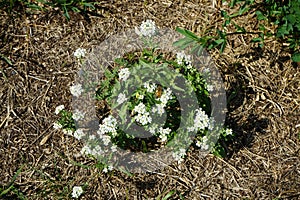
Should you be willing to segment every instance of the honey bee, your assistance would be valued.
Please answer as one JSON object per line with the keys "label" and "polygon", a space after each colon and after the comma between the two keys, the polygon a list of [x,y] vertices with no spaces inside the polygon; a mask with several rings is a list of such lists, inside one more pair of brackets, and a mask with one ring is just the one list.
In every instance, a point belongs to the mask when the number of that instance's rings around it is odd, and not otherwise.
{"label": "honey bee", "polygon": [[160,98],[162,95],[162,93],[163,89],[161,85],[158,85],[156,89],[155,94],[156,98]]}

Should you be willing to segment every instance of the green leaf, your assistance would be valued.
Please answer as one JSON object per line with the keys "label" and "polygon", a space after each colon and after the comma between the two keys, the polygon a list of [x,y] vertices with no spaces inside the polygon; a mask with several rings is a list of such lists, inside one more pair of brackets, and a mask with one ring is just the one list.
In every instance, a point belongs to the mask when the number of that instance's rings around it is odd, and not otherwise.
{"label": "green leaf", "polygon": [[166,196],[162,198],[162,200],[166,200],[170,198],[175,192],[175,190],[173,190],[169,192]]}
{"label": "green leaf", "polygon": [[267,19],[263,14],[262,12],[258,10],[258,11],[255,12],[257,16],[257,19],[260,20],[266,20]]}
{"label": "green leaf", "polygon": [[213,43],[208,46],[208,49],[211,49],[216,47],[220,45],[226,41],[223,39],[219,39],[214,41],[213,42]]}
{"label": "green leaf", "polygon": [[292,61],[296,62],[300,62],[300,52],[297,52],[293,54],[292,57]]}
{"label": "green leaf", "polygon": [[70,17],[68,11],[66,7],[67,6],[63,6],[64,15],[69,21]]}
{"label": "green leaf", "polygon": [[221,146],[218,146],[213,153],[214,155],[219,157],[224,158],[226,155],[225,149]]}
{"label": "green leaf", "polygon": [[243,33],[247,33],[246,32],[245,28],[242,27],[234,23],[233,23],[235,27],[237,30],[237,32]]}
{"label": "green leaf", "polygon": [[13,185],[10,186],[10,187],[5,190],[4,190],[0,193],[0,197],[4,196],[6,194],[14,189],[15,189]]}
{"label": "green leaf", "polygon": [[2,54],[0,54],[0,58],[2,58],[6,63],[7,61],[7,65],[8,63],[11,67],[13,65],[11,61],[9,60],[11,59],[9,59],[5,56]]}
{"label": "green leaf", "polygon": [[225,40],[221,45],[220,52],[223,53],[225,49],[227,43],[226,42]]}
{"label": "green leaf", "polygon": [[280,37],[285,37],[283,36],[289,34],[289,31],[287,31],[287,24],[286,24],[282,25],[282,26],[278,28],[277,35],[275,36]]}
{"label": "green leaf", "polygon": [[85,3],[84,1],[83,5],[87,7],[89,7],[94,10],[95,9],[94,5],[90,3]]}
{"label": "green leaf", "polygon": [[262,40],[262,38],[258,37],[256,38],[254,38],[250,41],[255,43],[256,42],[261,42]]}
{"label": "green leaf", "polygon": [[81,11],[76,7],[72,7],[71,9],[75,12],[79,13]]}
{"label": "green leaf", "polygon": [[176,27],[176,31],[189,38],[191,38],[198,41],[198,38],[195,34],[188,30],[179,28],[180,27]]}
{"label": "green leaf", "polygon": [[177,46],[181,48],[182,49],[184,49],[192,43],[194,42],[194,40],[190,38],[185,38],[181,39],[173,43],[174,46]]}

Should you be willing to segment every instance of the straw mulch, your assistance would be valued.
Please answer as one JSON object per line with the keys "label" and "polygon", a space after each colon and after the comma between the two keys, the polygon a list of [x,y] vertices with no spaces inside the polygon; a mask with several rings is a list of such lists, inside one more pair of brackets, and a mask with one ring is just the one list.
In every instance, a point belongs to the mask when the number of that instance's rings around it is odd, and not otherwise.
{"label": "straw mulch", "polygon": [[[20,8],[10,15],[4,9],[0,15],[0,51],[1,55],[0,66],[0,132],[0,188],[5,188],[9,184],[17,170],[22,168],[13,185],[29,199],[56,199],[69,197],[73,186],[87,184],[86,191],[80,199],[153,199],[163,197],[171,191],[176,190],[170,199],[179,199],[181,195],[187,199],[300,199],[300,142],[299,138],[300,108],[300,74],[299,67],[289,60],[289,54],[283,50],[282,45],[271,38],[267,41],[263,50],[259,50],[255,44],[250,43],[252,35],[232,35],[228,41],[228,48],[221,54],[216,50],[209,51],[222,75],[230,101],[228,105],[228,114],[226,123],[232,127],[237,136],[236,141],[231,145],[227,158],[221,159],[211,155],[200,160],[197,150],[190,153],[185,161],[179,165],[175,164],[154,173],[129,175],[116,171],[110,175],[101,173],[95,167],[85,168],[74,163],[81,163],[87,166],[93,166],[96,161],[79,155],[83,143],[52,128],[53,123],[57,118],[54,112],[56,106],[64,104],[69,110],[72,99],[69,89],[75,76],[78,65],[72,53],[79,47],[89,49],[100,44],[104,39],[116,33],[133,28],[146,19],[153,19],[160,28],[166,27],[174,29],[178,26],[195,32],[202,36],[210,26],[217,27],[222,23],[219,13],[221,6],[216,1],[214,7],[211,1],[155,0],[145,1],[101,1],[96,12],[83,15],[70,12],[71,20],[67,21],[60,10],[55,9],[43,12],[26,13]],[[239,18],[237,22],[248,30],[256,30],[257,23],[253,13]],[[9,199],[18,198],[12,191],[2,198]],[[5,61],[4,56],[11,61],[12,65]]]}

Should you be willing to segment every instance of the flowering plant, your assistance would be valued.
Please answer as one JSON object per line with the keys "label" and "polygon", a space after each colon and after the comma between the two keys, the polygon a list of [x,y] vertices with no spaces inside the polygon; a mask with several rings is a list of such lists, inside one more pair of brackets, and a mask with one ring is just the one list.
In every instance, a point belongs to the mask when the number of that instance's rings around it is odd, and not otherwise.
{"label": "flowering plant", "polygon": [[[98,107],[97,116],[100,123],[96,134],[85,134],[83,130],[74,128],[78,120],[84,119],[84,114],[77,109],[72,115],[65,111],[63,106],[58,106],[54,113],[62,113],[62,118],[56,123],[54,127],[73,130],[68,134],[80,140],[84,139],[88,143],[82,148],[81,154],[102,157],[102,161],[113,159],[113,153],[118,152],[118,148],[129,150],[133,152],[151,152],[166,146],[172,147],[172,157],[179,162],[183,161],[187,151],[186,144],[190,144],[194,139],[194,147],[198,147],[204,151],[213,150],[216,155],[225,156],[225,151],[220,143],[213,143],[208,133],[216,128],[215,119],[211,114],[212,110],[210,93],[214,91],[215,86],[207,82],[205,77],[209,77],[212,72],[208,68],[200,72],[193,66],[193,57],[180,50],[175,54],[159,49],[152,39],[158,31],[153,21],[147,19],[135,32],[147,46],[140,51],[132,51],[114,60],[112,67],[106,67],[96,91],[96,98]],[[77,98],[83,95],[88,86],[74,83],[70,88],[71,93]],[[231,129],[221,129],[221,139],[228,140],[233,136]],[[112,164],[103,164],[101,168],[104,173],[113,170]],[[196,104],[195,108],[190,103],[181,101],[182,98],[191,99],[194,94],[195,98],[192,104]],[[78,56],[78,52],[84,52],[80,59],[85,56],[85,51],[81,50],[73,55]],[[176,83],[180,80],[185,80],[180,84]],[[110,156],[105,156],[107,152],[111,152]],[[196,137],[193,135],[189,133],[196,133]],[[144,78],[148,76],[154,78]]]}
{"label": "flowering plant", "polygon": [[[192,65],[192,56],[186,55],[183,51],[173,55],[168,52],[163,52],[154,46],[153,48],[146,48],[141,52],[131,52],[121,58],[116,58],[114,69],[105,71],[105,76],[97,92],[97,99],[105,103],[107,109],[100,111],[102,120],[102,124],[99,127],[98,133],[106,146],[109,142],[124,149],[129,149],[132,151],[137,151],[148,152],[166,145],[171,142],[175,135],[179,134],[177,130],[182,120],[180,109],[180,104],[176,96],[170,87],[165,87],[166,84],[149,81],[132,82],[131,80],[140,80],[140,74],[149,73],[154,69],[158,72],[153,76],[159,76],[159,72],[163,71],[163,67],[171,67],[177,72],[183,75],[192,88],[196,95],[200,108],[194,111],[190,119],[192,126],[188,127],[188,131],[194,131],[198,133],[196,138],[195,145],[203,150],[208,150],[211,145],[206,135],[208,131],[213,129],[214,123],[214,119],[210,115],[211,109],[209,93],[213,91],[213,86],[207,83],[200,72]],[[157,29],[153,21],[147,20],[138,28],[134,31],[149,44],[151,44],[151,39],[155,34]],[[185,155],[186,149],[182,148],[178,148],[172,155],[177,161],[181,161]],[[134,129],[129,128],[133,123],[143,128],[150,133],[151,137],[144,137],[139,128]],[[224,156],[224,150],[219,143],[214,150],[216,155]],[[228,139],[232,133],[225,128],[222,132],[221,137]],[[116,107],[120,110],[118,120],[110,111]],[[135,85],[143,83],[141,87],[136,87],[129,92],[130,85]],[[126,113],[129,111],[131,119],[126,121]],[[158,79],[162,82],[168,75],[164,74],[164,78]],[[203,72],[209,75],[210,71],[207,69]],[[120,121],[124,124],[128,124],[128,126],[120,126]]]}

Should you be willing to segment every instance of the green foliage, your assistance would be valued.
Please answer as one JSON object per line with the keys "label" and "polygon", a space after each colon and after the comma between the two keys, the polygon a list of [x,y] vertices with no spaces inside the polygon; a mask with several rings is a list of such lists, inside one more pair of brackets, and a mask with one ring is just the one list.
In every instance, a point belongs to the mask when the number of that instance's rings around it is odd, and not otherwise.
{"label": "green foliage", "polygon": [[289,48],[291,49],[293,54],[291,59],[296,62],[300,62],[299,43],[300,45],[300,0],[278,1],[273,0],[265,1],[264,5],[258,8],[257,9],[256,13],[258,20],[265,20],[276,25],[277,25],[274,35],[279,41],[284,42],[289,44]]}
{"label": "green foliage", "polygon": [[[197,54],[200,54],[203,48],[211,49],[218,48],[222,54],[226,46],[227,36],[235,34],[256,34],[257,36],[252,39],[252,42],[257,43],[262,49],[266,37],[274,37],[283,43],[288,43],[289,47],[292,52],[292,60],[295,62],[300,62],[300,50],[299,46],[300,42],[300,0],[291,0],[285,1],[267,0],[261,3],[257,3],[253,0],[232,0],[229,4],[231,8],[239,6],[239,9],[236,13],[230,14],[223,10],[220,13],[223,18],[222,30],[214,29],[208,31],[212,32],[212,36],[207,36],[199,37],[190,31],[179,28],[175,29],[185,37],[174,43],[181,48],[184,49],[191,45],[193,51],[198,50]],[[255,12],[258,22],[259,20],[258,32],[256,33],[247,32],[244,28],[238,25],[233,21],[236,17],[250,13],[251,12]],[[277,26],[274,33],[270,31],[265,26],[269,24],[272,24]],[[232,24],[235,29],[232,33],[227,33],[226,27]]]}
{"label": "green foliage", "polygon": [[18,190],[16,186],[15,187],[14,183],[21,172],[23,168],[23,166],[21,166],[20,169],[18,169],[14,176],[13,176],[11,181],[7,184],[8,185],[2,188],[0,188],[0,198],[2,197],[6,197],[7,195],[11,193],[17,196],[19,200],[20,199],[23,200],[27,200],[27,199],[22,192]]}
{"label": "green foliage", "polygon": [[65,110],[60,111],[60,113],[61,116],[58,121],[59,124],[62,125],[62,128],[67,130],[71,130],[73,133],[76,129],[75,122],[72,116],[73,116],[73,113]]}

